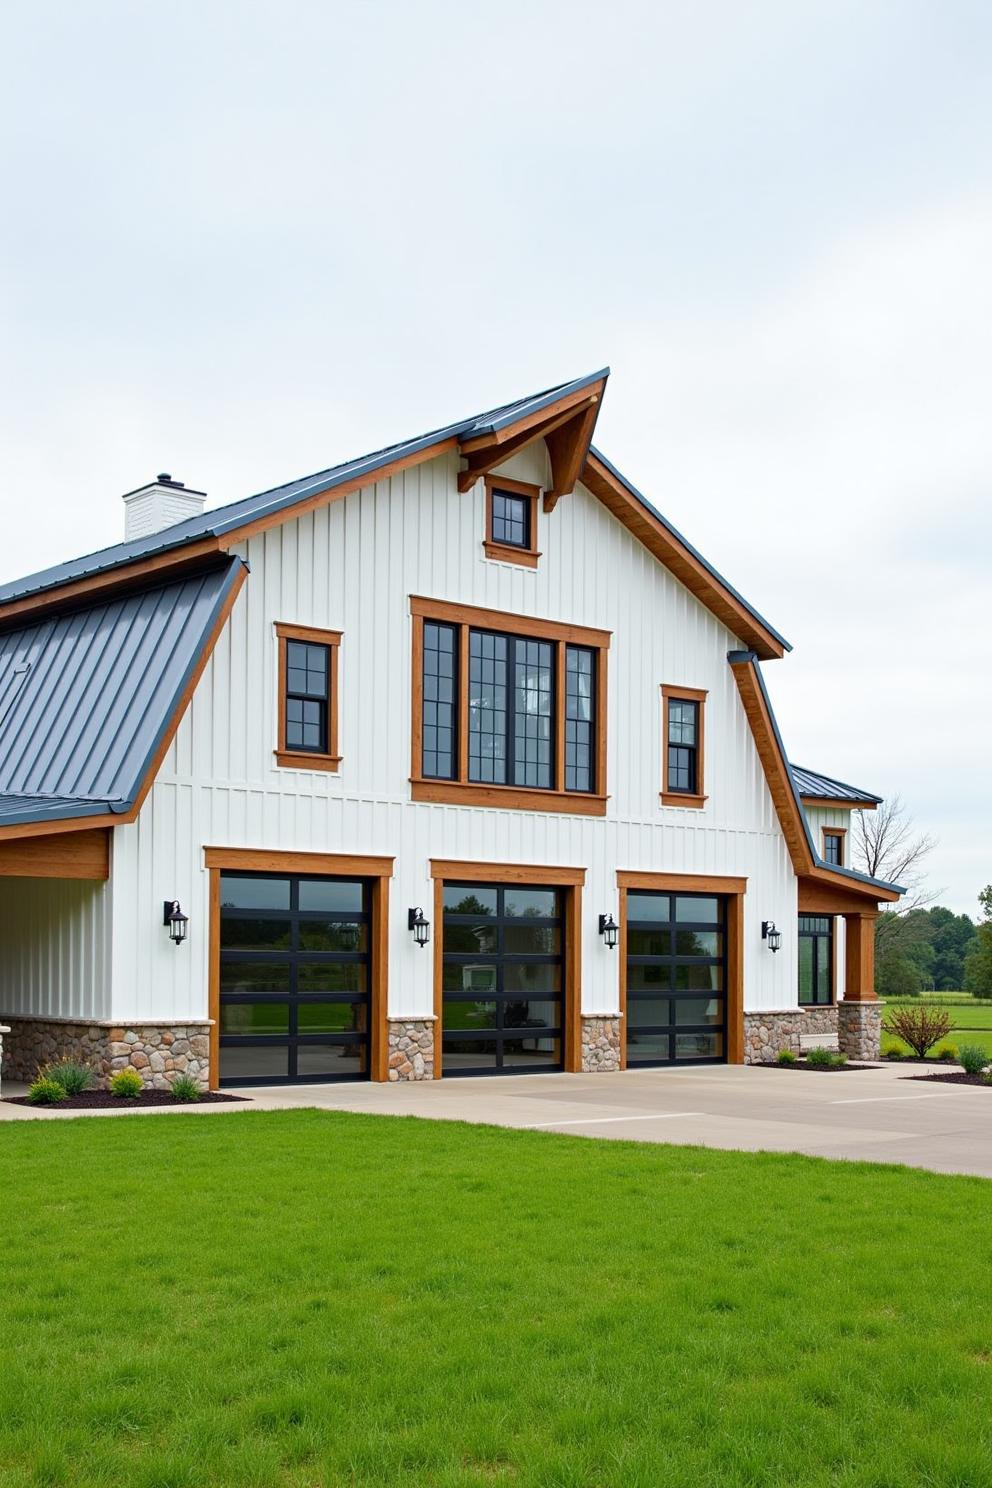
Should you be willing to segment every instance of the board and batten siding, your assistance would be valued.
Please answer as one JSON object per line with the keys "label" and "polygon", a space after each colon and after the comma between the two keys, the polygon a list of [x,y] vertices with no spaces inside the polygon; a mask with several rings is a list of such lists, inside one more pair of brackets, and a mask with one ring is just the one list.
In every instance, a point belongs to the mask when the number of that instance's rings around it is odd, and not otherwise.
{"label": "board and batten siding", "polygon": [[8,877],[3,879],[0,895],[0,1018],[25,1014],[55,1018],[110,1019],[111,1009],[112,890],[108,882]]}
{"label": "board and batten siding", "polygon": [[[209,905],[203,846],[391,855],[389,1014],[424,1015],[433,1010],[432,954],[415,946],[406,926],[407,908],[420,905],[433,917],[430,858],[584,867],[582,1011],[607,1012],[618,1006],[618,958],[597,935],[598,913],[618,910],[616,869],[747,876],[745,1001],[749,1010],[796,1005],[796,881],[726,656],[739,642],[581,486],[548,516],[537,505],[539,565],[534,571],[484,558],[484,483],[458,494],[456,456],[447,454],[249,539],[241,550],[252,571],[137,821],[114,832],[112,881],[114,888],[113,1015],[174,1020],[206,1013]],[[604,818],[410,801],[411,743],[411,594],[609,630],[608,809]],[[339,716],[340,774],[276,768],[277,648],[274,624],[281,621],[341,631]],[[704,810],[661,806],[662,683],[707,689]],[[175,895],[190,917],[188,943],[177,952],[161,924],[161,902]],[[507,477],[547,483],[544,445],[521,452],[502,468]],[[783,951],[773,956],[761,942],[760,923],[776,919],[785,932]]]}

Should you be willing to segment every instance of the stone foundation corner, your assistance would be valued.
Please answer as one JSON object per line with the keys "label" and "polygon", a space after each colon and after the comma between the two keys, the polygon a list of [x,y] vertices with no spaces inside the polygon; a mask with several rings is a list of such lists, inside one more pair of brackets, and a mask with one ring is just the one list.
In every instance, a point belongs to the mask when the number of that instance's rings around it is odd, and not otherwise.
{"label": "stone foundation corner", "polygon": [[421,1019],[390,1019],[388,1026],[388,1081],[410,1081],[433,1080],[435,1071],[434,1039],[435,1035],[435,1018]]}
{"label": "stone foundation corner", "polygon": [[141,1023],[121,1024],[12,1016],[3,1021],[11,1026],[3,1041],[3,1076],[10,1080],[32,1083],[42,1066],[69,1056],[91,1066],[97,1088],[107,1088],[111,1076],[126,1067],[138,1071],[146,1089],[169,1090],[174,1079],[181,1073],[195,1078],[203,1090],[209,1086],[210,1020],[198,1020],[177,1025]]}
{"label": "stone foundation corner", "polygon": [[621,1067],[621,1020],[619,1015],[583,1015],[581,1021],[581,1068],[583,1072],[610,1072],[619,1071]]}
{"label": "stone foundation corner", "polygon": [[879,1060],[882,1017],[881,1005],[875,1000],[865,1002],[841,1001],[838,1005],[838,1031],[840,1052],[857,1061]]}

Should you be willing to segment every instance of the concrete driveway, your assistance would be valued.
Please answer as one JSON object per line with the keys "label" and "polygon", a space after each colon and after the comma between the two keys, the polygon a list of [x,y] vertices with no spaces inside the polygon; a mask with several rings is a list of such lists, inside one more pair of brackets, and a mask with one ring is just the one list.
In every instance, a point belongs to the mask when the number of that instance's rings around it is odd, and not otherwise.
{"label": "concrete driveway", "polygon": [[[317,1085],[238,1091],[252,1098],[250,1109],[317,1108],[466,1121],[561,1132],[585,1137],[701,1145],[727,1149],[787,1151],[832,1158],[901,1163],[946,1172],[992,1177],[992,1090],[913,1080],[920,1067],[889,1065],[858,1071],[818,1073],[757,1067],[694,1067],[589,1075],[535,1075],[501,1078],[447,1078],[437,1082],[391,1084]],[[146,1115],[218,1115],[247,1108],[235,1103],[210,1106],[161,1108]],[[67,1119],[74,1113],[44,1112],[0,1104],[0,1116]]]}

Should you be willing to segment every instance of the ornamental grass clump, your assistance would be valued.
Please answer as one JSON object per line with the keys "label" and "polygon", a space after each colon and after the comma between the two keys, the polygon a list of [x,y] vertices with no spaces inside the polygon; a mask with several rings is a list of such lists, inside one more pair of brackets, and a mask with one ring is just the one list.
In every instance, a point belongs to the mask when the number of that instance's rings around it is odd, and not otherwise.
{"label": "ornamental grass clump", "polygon": [[171,1092],[175,1099],[184,1103],[200,1100],[201,1092],[199,1084],[194,1077],[181,1072],[172,1082]]}
{"label": "ornamental grass clump", "polygon": [[797,1061],[797,1057],[794,1051],[788,1048],[782,1048],[778,1050],[776,1057],[776,1063],[780,1066],[787,1067],[794,1066]]}
{"label": "ornamental grass clump", "polygon": [[884,1026],[885,1031],[902,1039],[920,1059],[924,1059],[932,1048],[946,1038],[955,1028],[949,1014],[942,1010],[922,1005],[917,1007],[898,1008],[891,1011],[888,1022]]}
{"label": "ornamental grass clump", "polygon": [[965,1045],[959,1050],[958,1061],[962,1069],[969,1075],[981,1075],[992,1061],[992,1057],[982,1046],[972,1045]]}
{"label": "ornamental grass clump", "polygon": [[66,1057],[42,1067],[39,1071],[39,1079],[53,1082],[59,1085],[67,1097],[75,1096],[89,1089],[93,1082],[93,1073],[90,1067],[82,1061],[70,1057]]}
{"label": "ornamental grass clump", "polygon": [[123,1098],[134,1099],[141,1095],[144,1088],[141,1076],[134,1068],[127,1067],[116,1072],[110,1079],[110,1089],[113,1095]]}
{"label": "ornamental grass clump", "polygon": [[40,1075],[29,1087],[27,1098],[28,1102],[34,1105],[54,1105],[66,1099],[66,1092],[60,1083],[54,1080]]}

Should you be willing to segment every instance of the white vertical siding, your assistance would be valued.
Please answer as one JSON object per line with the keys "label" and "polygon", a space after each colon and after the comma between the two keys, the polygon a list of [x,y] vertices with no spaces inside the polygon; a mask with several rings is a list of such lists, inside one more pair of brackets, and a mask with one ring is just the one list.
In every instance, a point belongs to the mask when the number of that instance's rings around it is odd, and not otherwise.
{"label": "white vertical siding", "polygon": [[[796,882],[725,654],[738,642],[583,488],[538,518],[539,566],[535,572],[483,558],[484,489],[458,494],[455,456],[444,456],[250,539],[243,550],[252,571],[139,819],[114,833],[113,874],[115,909],[113,1017],[203,1016],[206,1007],[208,895],[201,848],[208,845],[393,855],[396,861],[390,930],[390,1010],[421,1014],[432,1009],[432,956],[415,947],[405,925],[408,905],[431,906],[429,860],[436,857],[582,866],[588,871],[584,904],[583,1003],[585,1011],[613,1010],[618,1003],[617,956],[606,951],[595,930],[598,912],[617,909],[616,868],[743,875],[749,879],[746,901],[746,1004],[751,1009],[796,1005],[796,936],[786,933],[783,952],[774,957],[761,945],[760,920],[773,917],[786,931],[796,923]],[[413,803],[410,798],[411,593],[610,630],[607,818]],[[275,768],[277,678],[274,621],[340,629],[340,775]],[[661,684],[668,682],[706,688],[706,806],[703,811],[661,807]],[[161,901],[177,895],[190,916],[190,941],[176,951],[161,924]],[[506,475],[542,483],[547,479],[543,444],[508,461]]]}
{"label": "white vertical siding", "polygon": [[34,1014],[54,1017],[106,1019],[110,1017],[110,958],[112,897],[109,883],[19,878],[4,878],[0,895],[0,1015]]}

